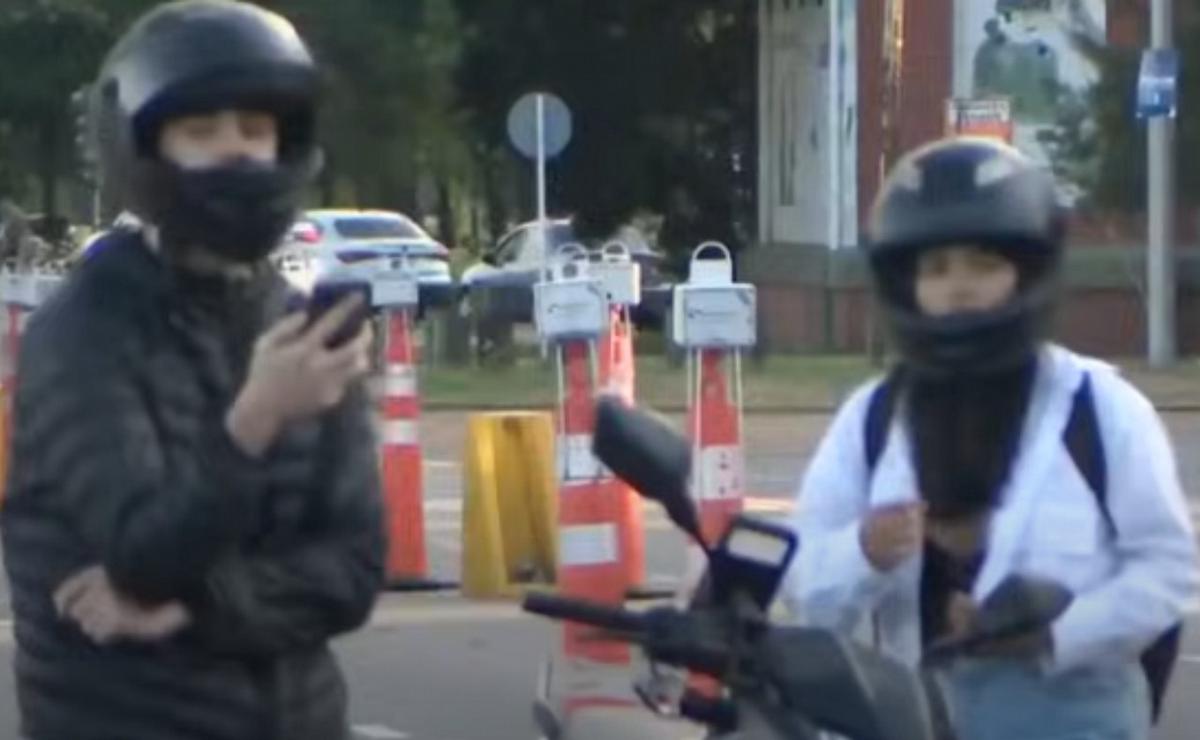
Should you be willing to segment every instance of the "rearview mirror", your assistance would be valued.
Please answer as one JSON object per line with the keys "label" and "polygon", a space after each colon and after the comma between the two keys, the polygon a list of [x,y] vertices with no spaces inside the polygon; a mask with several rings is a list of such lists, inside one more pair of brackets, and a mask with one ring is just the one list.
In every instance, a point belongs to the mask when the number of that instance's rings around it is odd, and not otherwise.
{"label": "rearview mirror", "polygon": [[666,424],[650,414],[627,406],[615,396],[602,396],[597,402],[593,452],[615,475],[638,491],[645,498],[659,502],[663,506],[672,522],[705,548],[696,510],[688,491],[692,462],[691,448],[687,440]]}
{"label": "rearview mirror", "polygon": [[481,261],[486,264],[495,267],[499,265],[497,255],[493,252],[486,252],[481,257]]}

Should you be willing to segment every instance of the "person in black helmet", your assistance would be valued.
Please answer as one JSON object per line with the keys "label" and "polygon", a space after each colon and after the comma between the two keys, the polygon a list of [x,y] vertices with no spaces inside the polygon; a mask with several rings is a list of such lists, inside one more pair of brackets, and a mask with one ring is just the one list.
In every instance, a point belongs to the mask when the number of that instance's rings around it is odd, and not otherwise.
{"label": "person in black helmet", "polygon": [[874,206],[867,237],[867,259],[899,359],[889,374],[864,385],[842,406],[804,475],[794,522],[802,544],[785,590],[789,605],[809,623],[851,632],[872,627],[881,649],[915,666],[931,643],[966,634],[974,627],[979,605],[1005,578],[1016,573],[1054,579],[1072,592],[1072,602],[1050,626],[982,645],[954,664],[945,677],[949,710],[962,740],[1062,738],[1145,739],[1151,723],[1151,696],[1140,659],[1148,645],[1171,631],[1197,589],[1194,539],[1171,448],[1159,418],[1146,399],[1109,366],[1046,341],[1059,286],[1065,227],[1051,176],[1004,143],[957,137],[933,143],[904,156],[889,176]]}
{"label": "person in black helmet", "polygon": [[135,23],[109,54],[91,90],[91,134],[99,151],[105,199],[132,217],[108,235],[29,322],[20,359],[13,451],[1,529],[15,622],[17,698],[23,735],[33,740],[164,740],[169,738],[325,740],[347,736],[346,688],[328,641],[365,623],[382,581],[384,543],[374,435],[364,386],[369,330],[332,348],[328,341],[358,306],[346,301],[310,325],[302,314],[287,314],[287,285],[264,259],[285,231],[320,160],[314,137],[316,70],[304,44],[286,19],[253,5],[229,0],[188,0],[158,6]]}

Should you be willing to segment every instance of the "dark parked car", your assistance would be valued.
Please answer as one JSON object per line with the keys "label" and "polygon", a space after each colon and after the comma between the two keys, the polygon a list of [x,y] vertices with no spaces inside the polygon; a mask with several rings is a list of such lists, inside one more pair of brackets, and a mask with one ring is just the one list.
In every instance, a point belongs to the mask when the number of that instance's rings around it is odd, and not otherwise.
{"label": "dark parked car", "polygon": [[[481,261],[468,267],[460,277],[461,299],[464,308],[469,306],[472,293],[488,292],[488,299],[479,305],[486,305],[488,311],[501,313],[503,318],[519,322],[532,322],[532,286],[536,282],[542,258],[536,220],[521,224],[503,236],[483,257]],[[630,227],[626,227],[610,240],[619,241],[629,249],[631,257],[641,268],[641,302],[632,312],[632,320],[640,327],[661,328],[669,306],[672,284],[662,272],[664,257],[652,249],[641,234]],[[569,218],[558,218],[547,221],[546,242],[551,254],[566,244],[579,242]],[[593,249],[601,244],[589,244]]]}

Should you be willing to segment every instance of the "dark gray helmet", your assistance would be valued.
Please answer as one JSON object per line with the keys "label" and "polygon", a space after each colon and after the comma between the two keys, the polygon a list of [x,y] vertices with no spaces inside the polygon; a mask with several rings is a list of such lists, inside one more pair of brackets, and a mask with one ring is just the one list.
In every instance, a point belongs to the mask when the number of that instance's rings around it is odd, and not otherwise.
{"label": "dark gray helmet", "polygon": [[[1059,204],[1053,176],[1010,146],[988,138],[960,137],[933,142],[904,156],[888,176],[874,205],[868,228],[866,248],[879,299],[904,362],[915,370],[932,374],[983,373],[1007,369],[1027,359],[1044,337],[1058,292],[1058,277],[1065,234],[1065,212]],[[997,251],[1016,264],[1019,277],[1017,294],[1003,306],[987,311],[940,317],[925,315],[915,304],[915,264],[923,251],[954,244],[976,245]]]}
{"label": "dark gray helmet", "polygon": [[[283,17],[252,4],[230,0],[183,0],[156,7],[138,20],[112,49],[88,94],[89,138],[97,150],[103,199],[110,214],[123,209],[160,228],[164,243],[200,244],[234,258],[249,261],[265,256],[291,224],[306,187],[319,171],[320,155],[315,139],[317,71],[311,55],[291,24]],[[241,162],[200,171],[186,171],[158,156],[158,137],[164,122],[175,116],[235,108],[274,113],[279,124],[279,159],[272,167]]]}

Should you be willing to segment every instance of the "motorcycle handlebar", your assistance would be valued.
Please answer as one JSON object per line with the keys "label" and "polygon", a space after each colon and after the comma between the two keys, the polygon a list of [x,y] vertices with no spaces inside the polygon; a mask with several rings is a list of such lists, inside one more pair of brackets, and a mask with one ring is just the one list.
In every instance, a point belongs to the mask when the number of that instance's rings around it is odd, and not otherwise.
{"label": "motorcycle handlebar", "polygon": [[586,624],[614,632],[635,633],[643,633],[646,629],[646,619],[642,614],[610,605],[548,594],[531,593],[524,598],[523,609],[528,612],[560,620],[564,620]]}

